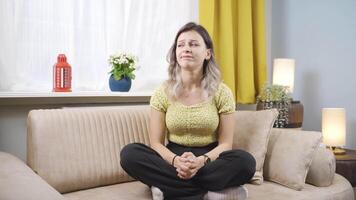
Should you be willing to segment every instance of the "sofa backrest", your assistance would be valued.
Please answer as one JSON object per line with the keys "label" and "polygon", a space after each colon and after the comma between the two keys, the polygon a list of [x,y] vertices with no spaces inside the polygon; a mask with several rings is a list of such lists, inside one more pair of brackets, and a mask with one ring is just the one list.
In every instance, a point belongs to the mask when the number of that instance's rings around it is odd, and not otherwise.
{"label": "sofa backrest", "polygon": [[125,145],[134,142],[149,143],[149,138],[148,134],[149,126],[149,114],[150,110],[149,106],[124,106],[122,107],[86,108],[35,110],[30,111],[28,118],[27,153],[27,160],[28,164],[33,170],[58,191],[62,193],[100,186],[129,181],[134,180],[126,174],[120,165],[120,158],[119,153]]}

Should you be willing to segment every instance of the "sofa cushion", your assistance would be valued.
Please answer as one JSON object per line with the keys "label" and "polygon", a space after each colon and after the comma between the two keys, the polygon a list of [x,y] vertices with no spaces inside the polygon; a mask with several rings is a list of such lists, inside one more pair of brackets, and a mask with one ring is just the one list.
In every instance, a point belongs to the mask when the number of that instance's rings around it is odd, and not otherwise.
{"label": "sofa cushion", "polygon": [[316,149],[320,143],[321,139],[321,132],[301,131],[285,129],[279,129],[273,128],[271,134],[268,144],[268,148],[264,168],[264,178],[267,180],[273,181],[296,190],[301,190],[304,186],[307,173]]}
{"label": "sofa cushion", "polygon": [[149,130],[149,106],[127,106],[119,107],[61,109],[39,110],[33,110],[29,113],[28,122],[28,132],[27,141],[28,155],[27,159],[29,166],[53,187],[61,193],[66,192],[129,181],[133,179],[127,175],[120,165],[120,158],[119,153],[125,145],[134,142],[149,143],[148,128]]}
{"label": "sofa cushion", "polygon": [[234,134],[233,147],[235,149],[241,149],[246,151],[252,154],[256,160],[256,173],[252,179],[252,183],[257,184],[262,184],[263,180],[263,166],[267,149],[267,146],[271,128],[272,128],[274,121],[278,115],[278,111],[275,109],[270,110],[254,111],[238,111],[235,113],[236,119],[235,130]]}
{"label": "sofa cushion", "polygon": [[247,184],[246,186],[248,190],[249,195],[248,200],[302,200],[354,200],[353,190],[349,182],[345,178],[340,175],[336,174],[332,184],[328,187],[317,187],[312,185],[306,184],[302,191],[297,191],[281,185],[268,181],[264,181],[263,185],[257,185]]}
{"label": "sofa cushion", "polygon": [[142,183],[137,181],[122,183],[113,185],[84,190],[65,194],[64,195],[67,200],[151,200],[152,196],[150,188]]}
{"label": "sofa cushion", "polygon": [[334,178],[335,170],[336,168],[335,157],[332,151],[328,149],[324,146],[319,146],[317,149],[312,161],[312,162],[307,175],[306,182],[313,185],[321,187],[323,187],[331,185]]}

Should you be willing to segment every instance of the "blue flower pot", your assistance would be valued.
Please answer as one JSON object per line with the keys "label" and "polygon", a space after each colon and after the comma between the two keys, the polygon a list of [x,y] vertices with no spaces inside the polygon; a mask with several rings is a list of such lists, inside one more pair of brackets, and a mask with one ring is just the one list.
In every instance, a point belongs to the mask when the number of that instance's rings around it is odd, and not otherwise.
{"label": "blue flower pot", "polygon": [[111,75],[109,79],[109,82],[110,90],[113,91],[128,92],[130,90],[131,86],[131,79],[126,77],[123,77],[119,80],[115,80],[113,75]]}

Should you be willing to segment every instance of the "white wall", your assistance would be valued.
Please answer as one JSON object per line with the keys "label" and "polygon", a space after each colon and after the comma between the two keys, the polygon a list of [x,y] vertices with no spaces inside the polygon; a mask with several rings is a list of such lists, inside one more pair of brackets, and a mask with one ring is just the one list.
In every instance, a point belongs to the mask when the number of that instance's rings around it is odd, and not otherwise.
{"label": "white wall", "polygon": [[17,156],[23,160],[26,160],[26,147],[27,149],[26,140],[26,129],[27,131],[26,123],[28,111],[33,108],[31,107],[26,108],[22,106],[0,106],[0,151],[7,152]]}
{"label": "white wall", "polygon": [[356,84],[356,0],[271,0],[271,44],[270,49],[272,58],[283,57],[296,59],[295,91],[293,95],[294,99],[299,100],[304,104],[304,118],[303,129],[308,130],[321,130],[321,109],[325,107],[346,107],[347,127],[346,147],[356,149],[356,92],[355,88]]}

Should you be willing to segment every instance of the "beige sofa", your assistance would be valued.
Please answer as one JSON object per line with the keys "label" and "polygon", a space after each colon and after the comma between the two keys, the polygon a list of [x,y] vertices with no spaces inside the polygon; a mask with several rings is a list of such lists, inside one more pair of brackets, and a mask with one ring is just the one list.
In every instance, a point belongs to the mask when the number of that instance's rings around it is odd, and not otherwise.
{"label": "beige sofa", "polygon": [[[34,110],[29,113],[28,121],[27,152],[27,165],[12,155],[2,152],[0,154],[0,200],[55,200],[59,199],[76,200],[128,200],[151,199],[150,189],[142,183],[135,181],[124,172],[120,165],[119,152],[127,143],[140,142],[148,144],[149,106],[122,107],[94,108],[78,108],[43,110]],[[264,199],[279,200],[353,200],[354,196],[350,183],[340,175],[334,173],[333,163],[329,166],[316,166],[316,170],[309,172],[307,179],[311,179],[318,184],[318,179],[326,179],[317,168],[323,168],[330,171],[327,176],[332,177],[330,186],[324,187],[319,187],[309,184],[305,184],[302,190],[298,191],[270,181],[265,180],[261,185],[247,184],[250,200],[260,200]],[[322,152],[320,158],[327,157]],[[272,130],[280,132],[285,130]],[[269,164],[266,160],[265,166]]]}

